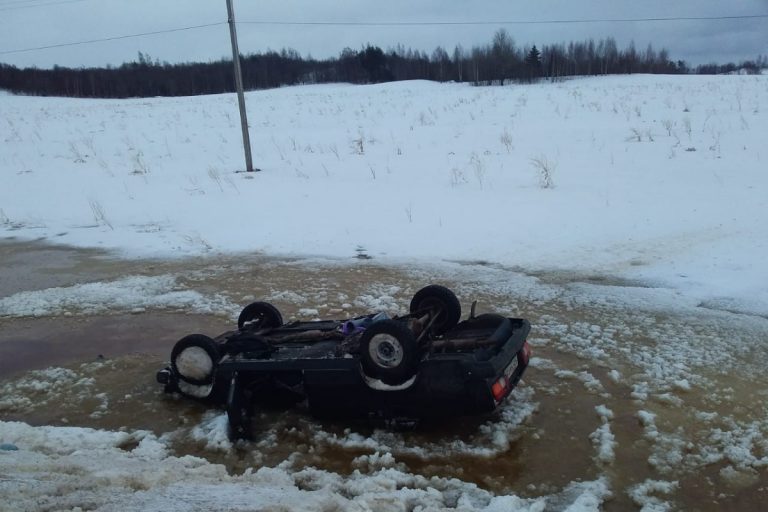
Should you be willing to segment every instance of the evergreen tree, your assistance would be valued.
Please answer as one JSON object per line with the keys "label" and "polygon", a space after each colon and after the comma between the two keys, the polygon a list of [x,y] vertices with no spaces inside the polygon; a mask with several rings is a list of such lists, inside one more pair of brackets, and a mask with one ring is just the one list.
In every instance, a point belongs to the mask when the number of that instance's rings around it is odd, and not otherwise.
{"label": "evergreen tree", "polygon": [[540,52],[534,44],[525,58],[526,69],[526,73],[528,81],[533,81],[539,78],[542,73],[542,65]]}
{"label": "evergreen tree", "polygon": [[392,74],[387,67],[387,57],[379,47],[368,45],[359,55],[360,65],[367,72],[369,83],[376,83],[394,80]]}

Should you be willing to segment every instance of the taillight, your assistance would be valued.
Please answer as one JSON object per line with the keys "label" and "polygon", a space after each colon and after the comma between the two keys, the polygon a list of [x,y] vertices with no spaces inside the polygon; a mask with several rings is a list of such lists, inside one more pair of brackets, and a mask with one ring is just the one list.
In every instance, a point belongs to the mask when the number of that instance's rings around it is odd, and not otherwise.
{"label": "taillight", "polygon": [[492,386],[492,393],[494,398],[497,402],[501,400],[506,393],[507,387],[508,382],[506,378],[502,376],[502,377],[497,380]]}
{"label": "taillight", "polygon": [[526,339],[521,352],[523,362],[526,366],[528,364],[531,356],[531,348]]}
{"label": "taillight", "polygon": [[512,361],[506,368],[503,375],[498,380],[492,384],[491,388],[492,394],[496,402],[500,402],[509,391],[511,382],[510,380],[515,374],[515,372],[518,368],[527,366],[531,355],[531,347],[526,340],[517,355],[517,359]]}

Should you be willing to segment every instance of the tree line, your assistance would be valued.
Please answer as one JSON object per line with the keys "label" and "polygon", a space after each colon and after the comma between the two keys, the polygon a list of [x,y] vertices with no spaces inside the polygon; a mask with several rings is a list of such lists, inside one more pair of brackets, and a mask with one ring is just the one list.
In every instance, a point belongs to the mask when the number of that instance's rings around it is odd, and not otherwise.
{"label": "tree line", "polygon": [[[264,89],[290,85],[344,82],[359,84],[418,79],[441,81],[467,82],[477,85],[501,85],[513,82],[529,82],[543,79],[556,80],[569,76],[644,73],[672,74],[685,73],[722,73],[743,70],[757,72],[767,66],[765,57],[736,66],[712,64],[692,69],[682,60],[673,61],[666,49],[655,50],[651,44],[639,51],[633,42],[621,50],[613,38],[536,46],[518,46],[506,30],[501,29],[494,34],[490,43],[468,49],[456,46],[451,53],[439,46],[431,54],[399,45],[386,51],[370,44],[359,50],[346,48],[336,57],[321,59],[303,57],[293,49],[242,55],[243,84],[246,89]],[[204,63],[162,63],[139,51],[138,60],[115,67],[89,68],[70,68],[56,66],[52,69],[22,68],[0,63],[0,87],[15,93],[50,96],[90,97],[109,98],[198,95],[234,91],[233,67],[230,59]]]}

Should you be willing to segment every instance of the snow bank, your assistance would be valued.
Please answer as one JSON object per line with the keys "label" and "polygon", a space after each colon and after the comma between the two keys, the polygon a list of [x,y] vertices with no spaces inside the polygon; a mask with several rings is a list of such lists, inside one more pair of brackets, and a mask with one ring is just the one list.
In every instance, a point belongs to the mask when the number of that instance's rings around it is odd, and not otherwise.
{"label": "snow bank", "polygon": [[542,512],[549,504],[558,509],[576,511],[597,511],[611,494],[606,478],[588,482],[574,482],[556,494],[529,499],[513,495],[498,496],[455,478],[427,477],[405,471],[391,455],[376,453],[358,461],[359,468],[347,475],[311,468],[294,469],[287,462],[278,466],[249,469],[239,475],[229,475],[223,466],[192,456],[177,457],[169,454],[162,440],[146,432],[128,433],[75,428],[32,427],[23,423],[0,422],[0,439],[17,444],[18,451],[0,451],[0,499],[15,510],[71,510],[176,511],[195,510],[228,511],[278,508],[282,510],[375,510],[379,511],[426,510],[455,510],[496,512],[529,511]]}

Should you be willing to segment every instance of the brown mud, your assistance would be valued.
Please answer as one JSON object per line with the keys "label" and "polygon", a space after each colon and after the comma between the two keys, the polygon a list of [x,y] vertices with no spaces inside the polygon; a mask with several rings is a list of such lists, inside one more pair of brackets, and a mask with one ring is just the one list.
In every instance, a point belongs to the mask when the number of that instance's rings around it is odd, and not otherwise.
{"label": "brown mud", "polygon": [[[765,469],[744,469],[739,480],[722,476],[729,460],[667,468],[651,462],[658,447],[639,420],[638,411],[653,411],[659,431],[680,435],[687,444],[681,451],[684,458],[706,447],[707,430],[691,422],[700,411],[731,417],[745,424],[766,419],[764,406],[768,385],[738,373],[705,366],[696,368],[708,384],[670,391],[669,396],[638,401],[633,385],[641,371],[631,358],[615,355],[658,342],[646,333],[648,325],[660,325],[682,339],[690,331],[690,318],[660,315],[641,315],[608,306],[589,307],[553,298],[506,297],[483,291],[461,297],[464,309],[475,299],[488,310],[501,303],[514,305],[515,314],[532,320],[534,355],[543,362],[529,369],[520,389],[532,388],[536,410],[513,432],[507,449],[485,457],[466,452],[441,457],[439,446],[450,447],[455,440],[470,442],[482,424],[499,418],[462,419],[400,435],[406,446],[438,446],[433,454],[392,453],[410,472],[459,478],[495,492],[532,497],[556,493],[572,482],[607,477],[614,496],[604,504],[606,510],[639,510],[627,491],[646,480],[676,481],[678,486],[672,495],[653,494],[677,509],[706,511],[760,509],[765,502],[768,479]],[[210,407],[163,392],[153,376],[164,364],[175,340],[195,331],[215,335],[234,326],[231,315],[148,310],[140,312],[112,311],[103,314],[32,318],[0,316],[0,390],[28,400],[20,405],[0,406],[0,419],[22,421],[35,425],[62,425],[112,429],[146,429],[159,434],[188,431],[201,422]],[[0,244],[0,298],[26,291],[116,279],[130,275],[156,276],[172,274],[185,286],[204,294],[223,294],[235,305],[279,294],[274,302],[287,318],[307,316],[340,317],[368,312],[363,296],[389,295],[402,305],[429,279],[462,289],[452,274],[432,270],[417,272],[353,259],[325,264],[267,258],[259,255],[221,256],[169,261],[123,260],[99,251],[8,241]],[[342,437],[350,430],[365,436],[375,432],[366,422],[345,424],[313,420],[301,406],[288,412],[262,412],[257,419],[256,431],[277,436],[269,447],[242,443],[229,450],[213,450],[191,435],[177,435],[171,443],[175,453],[201,455],[238,473],[253,465],[277,464],[293,453],[297,462],[347,474],[354,470],[354,458],[371,452],[367,449],[332,445],[319,441],[317,431]],[[616,331],[617,353],[595,361],[569,343],[579,331],[573,326],[595,326]],[[68,368],[88,383],[56,388],[56,395],[23,383],[46,378],[34,371],[52,367]],[[603,424],[595,409],[604,405],[614,414],[609,424],[616,443],[614,460],[600,461],[591,436]],[[723,336],[740,336],[717,321],[703,327]],[[599,383],[596,389],[577,376],[585,372]],[[736,354],[745,365],[762,354]],[[618,370],[621,378],[612,378],[611,370]],[[559,274],[556,285],[567,281]],[[766,455],[753,448],[755,456]]]}

